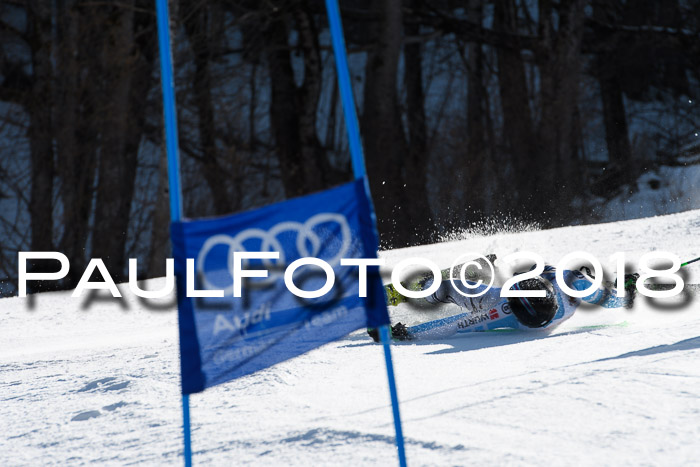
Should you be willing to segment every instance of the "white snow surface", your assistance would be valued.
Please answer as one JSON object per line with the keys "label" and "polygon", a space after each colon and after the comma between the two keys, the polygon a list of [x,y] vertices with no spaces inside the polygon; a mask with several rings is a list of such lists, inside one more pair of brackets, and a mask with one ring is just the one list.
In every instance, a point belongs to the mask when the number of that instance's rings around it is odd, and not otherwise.
{"label": "white snow surface", "polygon": [[[392,346],[409,465],[700,465],[700,298],[696,294],[672,311],[639,297],[631,310],[580,309],[574,317],[552,332],[485,333],[426,342],[403,343]],[[147,308],[122,285],[123,301],[94,301],[88,305],[66,292],[38,294],[32,299],[5,298],[0,303],[0,465],[182,464],[182,444],[177,317],[172,304],[159,311]],[[195,464],[224,465],[396,465],[393,426],[382,349],[361,330],[341,340],[265,370],[191,396],[192,436]],[[609,255],[621,250],[632,262],[651,250],[669,250],[685,260],[700,256],[700,209],[678,214],[620,222],[514,234],[505,234],[384,252],[388,267],[409,256],[427,257],[445,268],[463,252],[495,253],[501,258],[514,251],[534,251],[553,264],[570,251],[586,250],[608,265]],[[700,266],[688,266],[687,282],[700,283]],[[404,320],[417,319],[401,308],[391,310]],[[149,281],[149,288],[160,287],[162,279]]]}

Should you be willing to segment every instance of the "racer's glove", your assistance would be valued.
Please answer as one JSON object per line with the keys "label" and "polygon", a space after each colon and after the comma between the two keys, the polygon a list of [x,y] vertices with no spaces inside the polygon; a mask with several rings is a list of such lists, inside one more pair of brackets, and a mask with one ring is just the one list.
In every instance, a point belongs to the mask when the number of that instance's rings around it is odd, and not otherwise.
{"label": "racer's glove", "polygon": [[[409,340],[410,338],[407,327],[403,323],[398,323],[391,327],[391,332],[390,338],[397,340]],[[380,341],[378,328],[368,328],[367,331],[370,337],[376,342]]]}

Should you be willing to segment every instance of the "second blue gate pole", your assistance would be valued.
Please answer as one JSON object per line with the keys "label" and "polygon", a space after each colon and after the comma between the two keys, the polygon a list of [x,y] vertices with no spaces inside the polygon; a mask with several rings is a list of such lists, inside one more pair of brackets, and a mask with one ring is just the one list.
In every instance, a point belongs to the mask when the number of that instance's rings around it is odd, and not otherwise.
{"label": "second blue gate pole", "polygon": [[[348,66],[342,26],[337,0],[325,0],[330,29],[340,93],[343,106],[345,123],[347,129],[353,169],[355,178],[363,178],[366,192],[371,207],[372,200],[366,172],[358,122]],[[390,347],[390,330],[389,325],[379,327],[379,332],[384,351],[396,436],[396,442],[400,467],[406,467],[406,461],[403,436],[398,399]],[[376,220],[373,206],[371,212],[373,222],[376,231]]]}

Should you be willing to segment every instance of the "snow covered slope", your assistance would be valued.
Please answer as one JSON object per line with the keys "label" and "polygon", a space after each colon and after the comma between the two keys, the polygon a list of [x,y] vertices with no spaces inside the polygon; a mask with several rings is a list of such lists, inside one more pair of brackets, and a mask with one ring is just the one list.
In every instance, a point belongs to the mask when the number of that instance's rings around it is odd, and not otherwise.
{"label": "snow covered slope", "polygon": [[[419,465],[700,465],[700,297],[694,296],[682,303],[676,300],[663,307],[641,298],[632,310],[582,310],[554,332],[487,333],[441,341],[398,344],[393,347],[409,464]],[[171,305],[155,311],[132,297],[122,302],[96,300],[86,305],[64,293],[46,293],[30,299],[0,299],[0,465],[102,464],[181,464],[181,425],[176,315]],[[341,340],[282,364],[191,397],[195,464],[219,465],[392,465],[396,462],[390,406],[381,349],[360,330]],[[390,265],[409,256],[429,257],[444,268],[463,252],[495,253],[501,258],[514,251],[534,251],[553,264],[570,251],[587,250],[607,265],[610,254],[623,250],[632,261],[654,249],[671,251],[686,260],[700,255],[700,210],[680,214],[615,223],[478,238],[382,253]],[[689,266],[687,282],[700,283],[700,266]],[[403,319],[415,318],[399,308]]]}

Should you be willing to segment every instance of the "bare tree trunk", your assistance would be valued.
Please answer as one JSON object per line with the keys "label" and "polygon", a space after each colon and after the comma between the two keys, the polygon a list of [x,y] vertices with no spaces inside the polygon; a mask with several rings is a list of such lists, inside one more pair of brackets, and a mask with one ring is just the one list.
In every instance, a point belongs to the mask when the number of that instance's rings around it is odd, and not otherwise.
{"label": "bare tree trunk", "polygon": [[336,144],[336,129],[338,97],[339,91],[337,81],[337,77],[334,73],[334,78],[331,84],[332,89],[326,128],[325,139],[325,145],[328,151],[334,152]]}
{"label": "bare tree trunk", "polygon": [[[432,238],[433,228],[432,215],[428,201],[427,184],[428,155],[426,119],[424,104],[422,47],[419,42],[404,45],[404,80],[406,91],[406,101],[409,142],[403,176],[404,180],[404,186],[402,199],[403,205],[403,220],[410,236],[408,240],[411,244],[429,243]],[[405,26],[406,35],[418,35],[418,24],[410,23]],[[410,6],[417,6],[417,0],[410,0]]]}
{"label": "bare tree trunk", "polygon": [[[532,206],[529,202],[529,197],[538,190],[540,168],[537,163],[538,159],[534,146],[534,126],[529,101],[529,96],[523,60],[520,51],[504,48],[497,48],[498,64],[498,77],[503,119],[503,135],[505,140],[513,174],[512,180],[514,185],[516,196],[509,196],[504,204],[506,208],[521,211],[538,211],[539,206]],[[497,0],[494,19],[494,28],[500,31],[510,33],[517,33],[515,5],[512,0]]]}
{"label": "bare tree trunk", "polygon": [[114,25],[105,31],[108,37],[104,43],[101,55],[103,73],[102,79],[110,93],[110,99],[102,101],[104,106],[97,115],[101,125],[101,143],[96,192],[95,221],[93,231],[92,256],[102,259],[114,278],[119,281],[124,277],[125,263],[125,249],[136,168],[137,152],[127,153],[128,121],[136,116],[130,115],[130,93],[135,74],[130,64],[134,48],[134,13],[133,1],[131,6],[116,9],[99,16],[107,24]]}
{"label": "bare tree trunk", "polygon": [[[28,36],[30,45],[32,64],[31,91],[26,96],[25,108],[30,118],[28,137],[30,145],[31,187],[29,203],[30,225],[31,230],[30,247],[32,251],[53,251],[53,208],[54,162],[52,116],[52,83],[53,75],[51,59],[52,50],[51,23],[51,7],[35,0],[28,3]],[[28,270],[32,272],[46,272],[55,271],[56,265],[51,262],[35,260],[29,264]],[[37,282],[30,285],[32,290],[46,290],[48,282]]]}
{"label": "bare tree trunk", "polygon": [[[277,17],[272,20],[269,28],[270,45],[268,55],[268,61],[272,92],[270,111],[272,127],[281,168],[282,180],[287,198],[297,196],[322,189],[341,180],[346,174],[333,169],[318,138],[316,123],[316,118],[322,83],[322,67],[317,33],[309,3],[304,0],[298,0],[291,3],[289,12],[283,11],[274,13]],[[299,48],[303,52],[304,68],[304,79],[300,86],[296,85],[292,68],[288,40],[288,24],[293,18],[296,25],[299,39]]]}
{"label": "bare tree trunk", "polygon": [[577,169],[577,154],[574,119],[578,104],[578,90],[581,62],[580,55],[583,32],[584,9],[588,0],[574,0],[570,2],[562,3],[559,13],[558,30],[554,31],[551,18],[552,6],[549,0],[540,0],[540,38],[547,53],[547,57],[542,57],[541,76],[541,91],[542,117],[539,134],[538,163],[536,163],[538,188],[534,195],[539,219],[546,226],[554,216],[565,221],[569,211],[558,211],[556,200],[562,198],[570,201],[580,184],[580,175]]}
{"label": "bare tree trunk", "polygon": [[403,196],[402,176],[403,160],[406,145],[400,118],[397,90],[397,71],[402,39],[402,13],[400,0],[381,0],[371,4],[379,20],[372,23],[370,37],[377,38],[368,56],[366,66],[362,126],[365,144],[367,167],[377,214],[378,226],[382,244],[387,246],[400,247],[409,245],[411,241],[409,230],[405,224],[401,203]]}
{"label": "bare tree trunk", "polygon": [[122,5],[104,15],[113,26],[107,31],[108,37],[102,53],[103,79],[111,91],[110,98],[105,100],[105,106],[99,114],[101,123],[101,144],[96,195],[92,256],[101,258],[116,281],[126,277],[125,247],[128,234],[139,150],[145,125],[144,103],[152,86],[152,75],[155,51],[155,41],[143,36],[135,37],[135,31],[142,30],[149,26],[154,27],[152,16],[136,12],[133,0],[131,6]]}
{"label": "bare tree trunk", "polygon": [[[169,208],[170,190],[168,172],[168,158],[164,132],[164,125],[161,125],[160,130],[163,135],[160,146],[161,148],[158,167],[158,188],[153,213],[147,271],[147,277],[157,277],[164,276],[166,271],[165,265],[170,249],[170,231],[169,226],[171,221]],[[179,15],[178,0],[168,0],[170,9],[170,26],[171,48],[175,49],[173,44],[177,29],[176,19]],[[159,115],[163,116],[163,107],[159,105]]]}
{"label": "bare tree trunk", "polygon": [[210,63],[212,56],[209,29],[209,6],[203,3],[195,4],[195,12],[180,5],[181,20],[184,25],[193,54],[195,68],[194,79],[192,84],[194,91],[194,99],[197,110],[200,150],[200,166],[204,178],[212,194],[212,200],[216,214],[224,214],[232,212],[232,205],[227,188],[229,183],[225,169],[221,166],[216,141],[216,130],[212,90],[212,82],[210,70]]}
{"label": "bare tree trunk", "polygon": [[25,106],[30,116],[29,135],[32,179],[29,206],[31,229],[31,249],[35,251],[53,251],[53,188],[54,166],[52,116],[52,90],[51,85],[53,77],[51,59],[52,50],[51,23],[51,7],[39,1],[34,0],[29,3],[30,39],[33,72],[31,93]]}
{"label": "bare tree trunk", "polygon": [[91,8],[78,9],[72,0],[57,0],[57,69],[61,70],[56,81],[56,115],[61,116],[55,121],[58,175],[61,181],[61,195],[63,218],[63,234],[58,246],[70,260],[69,286],[76,285],[85,266],[88,247],[89,224],[92,205],[99,130],[93,115],[96,104],[101,98],[101,93],[95,84],[102,75],[98,61],[104,34],[103,26],[98,27],[90,16]]}
{"label": "bare tree trunk", "polygon": [[309,11],[309,6],[306,1],[299,1],[294,4],[293,14],[299,33],[299,42],[303,52],[304,64],[304,80],[298,92],[299,97],[300,113],[298,121],[299,125],[302,165],[306,187],[310,191],[316,191],[326,187],[332,178],[331,169],[323,149],[318,139],[316,128],[316,118],[322,83],[322,68],[318,40],[318,35],[312,16]]}
{"label": "bare tree trunk", "polygon": [[287,29],[284,19],[279,17],[270,22],[268,34],[271,42],[268,54],[268,67],[271,84],[270,116],[282,177],[286,197],[290,198],[307,192],[302,168],[298,127],[298,112],[296,88],[288,50]]}
{"label": "bare tree trunk", "polygon": [[629,137],[628,128],[622,91],[617,77],[604,75],[599,78],[603,108],[603,117],[608,157],[611,164],[621,173],[621,184],[631,183],[635,179],[632,164],[631,147]]}
{"label": "bare tree trunk", "polygon": [[[472,43],[467,46],[467,62],[467,135],[466,156],[462,162],[465,176],[464,186],[469,186],[465,218],[469,222],[475,222],[480,220],[487,211],[487,187],[490,185],[486,171],[490,154],[487,138],[486,122],[489,110],[485,101],[487,95],[483,85],[484,79],[484,56],[481,44]],[[468,5],[468,16],[470,21],[481,25],[483,17],[483,0],[469,0]]]}
{"label": "bare tree trunk", "polygon": [[255,152],[257,146],[256,125],[257,87],[256,89],[257,76],[257,72],[258,63],[252,63],[249,81],[250,91],[250,98],[248,119],[249,145],[251,152]]}
{"label": "bare tree trunk", "polygon": [[157,195],[153,211],[152,224],[148,261],[147,272],[147,277],[157,277],[165,275],[165,262],[169,252],[169,227],[170,222],[169,199],[169,188],[167,158],[167,154],[164,142],[161,146],[161,155],[159,160],[158,175],[158,186]]}

